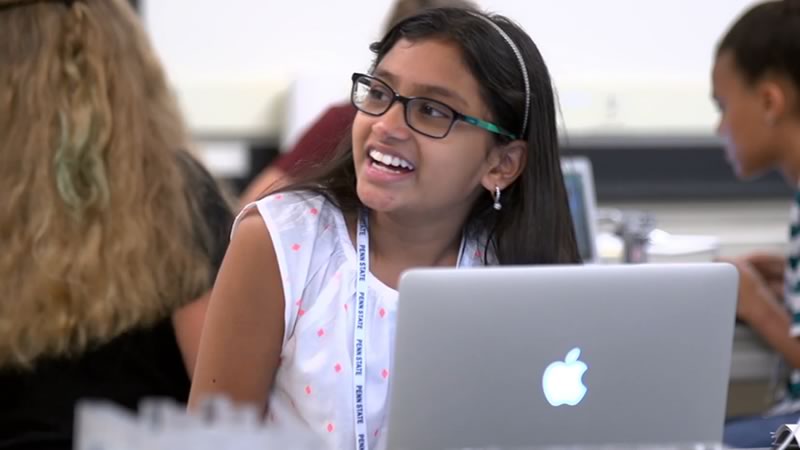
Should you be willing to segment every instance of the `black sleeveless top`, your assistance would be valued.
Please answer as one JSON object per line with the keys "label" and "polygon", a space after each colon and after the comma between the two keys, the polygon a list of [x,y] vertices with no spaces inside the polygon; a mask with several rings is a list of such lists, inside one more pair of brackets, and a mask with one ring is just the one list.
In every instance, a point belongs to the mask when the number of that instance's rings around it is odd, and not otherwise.
{"label": "black sleeveless top", "polygon": [[[164,397],[186,402],[189,393],[190,383],[176,339],[170,316],[150,327],[133,329],[98,347],[88,351],[77,358],[44,359],[36,362],[34,370],[0,369],[0,449],[72,449],[74,410],[77,400],[89,398],[107,400],[134,410],[143,398]],[[226,249],[233,216],[218,187],[208,172],[189,156],[185,155],[180,158],[190,174],[188,186],[192,195],[198,195],[206,222],[198,225],[209,227],[213,242],[198,243],[204,246],[211,256],[215,276]]]}

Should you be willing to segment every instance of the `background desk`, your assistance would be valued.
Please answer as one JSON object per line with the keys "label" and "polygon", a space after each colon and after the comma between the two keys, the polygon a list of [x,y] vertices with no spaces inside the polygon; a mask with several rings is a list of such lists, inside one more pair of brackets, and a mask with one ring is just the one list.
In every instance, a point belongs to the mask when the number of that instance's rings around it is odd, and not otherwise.
{"label": "background desk", "polygon": [[[728,257],[738,256],[753,251],[770,251],[780,254],[784,252],[787,244],[789,210],[791,198],[747,201],[732,200],[718,201],[684,202],[670,201],[657,202],[600,204],[604,207],[649,211],[654,214],[659,228],[674,234],[690,234],[711,235],[719,238],[719,256]],[[734,338],[728,406],[729,415],[736,415],[762,412],[771,403],[771,387],[778,359],[749,328],[743,325],[737,325]],[[678,256],[661,260],[677,262],[711,260],[712,254],[688,256],[684,258]]]}

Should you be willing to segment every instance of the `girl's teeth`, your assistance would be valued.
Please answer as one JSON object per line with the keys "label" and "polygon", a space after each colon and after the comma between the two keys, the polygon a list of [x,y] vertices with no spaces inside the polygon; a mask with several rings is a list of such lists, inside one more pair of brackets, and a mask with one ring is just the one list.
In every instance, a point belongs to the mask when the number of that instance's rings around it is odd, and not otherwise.
{"label": "girl's teeth", "polygon": [[393,157],[393,156],[384,154],[376,150],[370,150],[368,153],[370,157],[374,160],[379,162],[387,166],[394,167],[404,168],[410,170],[414,169],[412,165],[406,161],[398,157]]}

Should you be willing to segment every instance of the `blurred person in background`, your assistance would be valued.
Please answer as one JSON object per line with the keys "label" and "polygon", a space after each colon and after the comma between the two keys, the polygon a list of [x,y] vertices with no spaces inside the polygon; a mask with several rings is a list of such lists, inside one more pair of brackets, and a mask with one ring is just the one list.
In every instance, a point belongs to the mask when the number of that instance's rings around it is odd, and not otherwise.
{"label": "blurred person in background", "polygon": [[208,292],[225,251],[232,217],[229,206],[211,175],[187,151],[189,140],[163,72],[133,9],[123,0],[34,1],[0,0],[0,250],[0,449],[65,449],[72,448],[74,407],[83,398],[105,399],[134,409],[143,397],[158,396],[186,402]]}
{"label": "blurred person in background", "polygon": [[[800,179],[800,0],[779,0],[757,4],[743,14],[723,36],[718,46],[712,75],[713,95],[721,113],[718,131],[723,140],[728,157],[738,178],[750,179],[772,169],[779,169],[796,190]],[[781,356],[787,372],[775,406],[763,416],[732,419],[726,424],[724,443],[732,447],[771,447],[771,435],[780,425],[797,422],[800,415],[800,289],[800,190],[792,203],[790,231],[791,244],[788,256],[757,253],[732,260],[740,272],[740,280],[737,318],[751,328],[769,346]]]}

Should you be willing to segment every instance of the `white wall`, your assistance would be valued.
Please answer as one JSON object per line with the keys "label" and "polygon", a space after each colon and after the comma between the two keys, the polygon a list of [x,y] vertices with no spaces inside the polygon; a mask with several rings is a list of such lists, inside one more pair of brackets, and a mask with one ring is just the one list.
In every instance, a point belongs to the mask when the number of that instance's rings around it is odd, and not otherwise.
{"label": "white wall", "polygon": [[[392,0],[266,0],[150,0],[144,4],[145,19],[161,57],[177,87],[192,127],[201,135],[277,136],[315,114],[325,103],[347,92],[349,73],[367,68],[371,57],[366,46],[377,37]],[[709,100],[709,73],[714,44],[733,19],[754,0],[604,0],[478,0],[484,8],[504,14],[519,22],[537,42],[549,65],[560,93],[567,129],[572,134],[710,134],[717,116]],[[305,85],[319,86],[301,101],[290,87],[297,78]]]}

